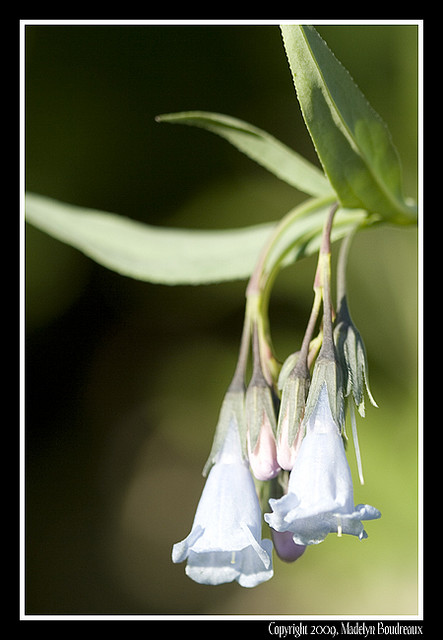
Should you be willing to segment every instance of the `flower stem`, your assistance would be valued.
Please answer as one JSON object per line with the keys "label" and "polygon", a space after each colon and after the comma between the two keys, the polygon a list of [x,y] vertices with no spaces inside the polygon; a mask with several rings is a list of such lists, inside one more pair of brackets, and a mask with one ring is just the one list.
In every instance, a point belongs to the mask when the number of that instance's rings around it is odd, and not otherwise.
{"label": "flower stem", "polygon": [[231,391],[245,391],[245,381],[246,369],[248,360],[251,334],[251,320],[247,312],[245,315],[240,346],[239,354],[235,371],[229,389]]}
{"label": "flower stem", "polygon": [[344,238],[341,244],[339,254],[337,265],[337,310],[338,310],[346,296],[346,270],[350,246],[355,230],[355,229]]}
{"label": "flower stem", "polygon": [[323,340],[321,349],[319,355],[329,359],[335,359],[335,354],[333,338],[333,328],[332,324],[333,314],[333,309],[331,297],[331,279],[330,268],[331,248],[330,239],[333,219],[338,207],[337,202],[330,210],[324,226],[320,251],[318,267],[316,275],[316,285],[321,286],[323,294]]}
{"label": "flower stem", "polygon": [[279,256],[271,270],[267,269],[267,262],[273,250],[281,238],[285,233],[300,217],[329,204],[333,202],[333,198],[330,196],[310,201],[305,205],[294,209],[284,216],[276,226],[268,241],[261,252],[257,263],[251,276],[246,292],[246,296],[252,295],[260,292],[264,289],[269,278],[274,270],[279,268],[281,260],[286,254],[290,247],[287,247],[283,253]]}
{"label": "flower stem", "polygon": [[[276,226],[268,241],[261,252],[248,284],[246,292],[247,303],[246,308],[246,316],[249,317],[250,326],[257,326],[263,374],[269,384],[278,377],[279,364],[273,354],[272,342],[270,334],[268,313],[270,294],[275,280],[279,272],[284,259],[297,243],[301,244],[302,238],[300,237],[284,246],[280,253],[276,255],[270,263],[271,257],[282,237],[300,218],[333,202],[332,196],[314,200],[289,212]],[[305,243],[309,241],[315,236],[314,230],[304,238]],[[321,300],[317,295],[316,303],[318,310]],[[311,324],[315,325],[316,316]],[[308,340],[306,349],[308,349],[310,340]]]}
{"label": "flower stem", "polygon": [[351,244],[359,225],[355,225],[355,226],[343,240],[340,247],[337,265],[337,315],[339,312],[342,318],[346,318],[349,322],[351,320],[347,303],[347,289],[346,272],[349,252]]}

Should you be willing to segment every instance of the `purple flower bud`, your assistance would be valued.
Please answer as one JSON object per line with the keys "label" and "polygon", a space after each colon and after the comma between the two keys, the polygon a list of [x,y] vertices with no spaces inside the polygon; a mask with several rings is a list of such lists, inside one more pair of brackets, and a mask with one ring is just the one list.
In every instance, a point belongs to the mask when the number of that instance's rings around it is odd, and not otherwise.
{"label": "purple flower bud", "polygon": [[283,531],[281,532],[271,529],[272,540],[274,545],[275,550],[280,559],[288,563],[296,561],[304,552],[306,550],[306,546],[297,544],[293,541],[293,535],[291,531]]}

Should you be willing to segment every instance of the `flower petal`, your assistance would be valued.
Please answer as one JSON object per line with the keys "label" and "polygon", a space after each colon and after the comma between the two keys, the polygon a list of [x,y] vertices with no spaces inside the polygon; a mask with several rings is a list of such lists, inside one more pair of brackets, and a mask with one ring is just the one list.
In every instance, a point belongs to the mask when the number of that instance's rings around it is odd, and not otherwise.
{"label": "flower petal", "polygon": [[188,536],[183,540],[173,545],[172,554],[172,561],[175,563],[179,563],[183,561],[188,557],[189,549],[192,548],[199,538],[203,535],[204,529],[198,525],[193,528]]}
{"label": "flower petal", "polygon": [[245,534],[250,543],[250,544],[263,564],[267,570],[272,564],[271,554],[272,552],[272,543],[270,547],[268,551],[268,545],[269,541],[262,540],[262,545],[265,541],[267,543],[265,548],[259,544],[254,536],[252,531],[244,521],[240,523],[241,528]]}

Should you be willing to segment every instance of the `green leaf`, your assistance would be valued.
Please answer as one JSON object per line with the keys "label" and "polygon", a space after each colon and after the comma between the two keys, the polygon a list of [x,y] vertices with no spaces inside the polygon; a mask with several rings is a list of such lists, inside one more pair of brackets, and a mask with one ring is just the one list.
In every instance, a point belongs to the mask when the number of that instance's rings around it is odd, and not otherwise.
{"label": "green leaf", "polygon": [[[235,229],[221,230],[195,230],[154,227],[114,214],[75,206],[32,193],[27,193],[25,201],[26,221],[59,240],[79,250],[100,264],[122,275],[149,282],[171,285],[202,284],[249,278],[264,247],[271,238],[275,238],[266,263],[267,270],[283,266],[318,251],[323,223],[331,204],[331,198],[310,199],[290,211],[279,225],[270,223]],[[341,209],[336,213],[331,237],[333,241],[343,238],[356,224],[369,225],[372,221],[364,211]]]}
{"label": "green leaf", "polygon": [[403,224],[414,223],[416,219],[416,212],[413,206],[406,203],[403,196],[401,168],[398,156],[386,126],[369,104],[346,70],[336,58],[313,27],[300,25],[281,25],[281,31],[303,116],[326,174],[335,190],[340,202],[344,207],[365,209],[395,223]]}
{"label": "green leaf", "polygon": [[157,116],[156,120],[162,122],[177,123],[191,125],[203,128],[217,134],[227,140],[239,150],[281,179],[304,193],[314,196],[324,196],[332,193],[332,189],[324,175],[319,169],[297,153],[266,132],[238,119],[221,114],[199,111],[191,111]]}
{"label": "green leaf", "polygon": [[275,225],[271,223],[236,229],[211,231],[162,228],[148,225],[114,214],[75,206],[32,193],[27,193],[25,203],[27,221],[54,237],[78,249],[100,264],[123,275],[145,281],[170,285],[207,283],[246,278],[251,274],[258,255]]}

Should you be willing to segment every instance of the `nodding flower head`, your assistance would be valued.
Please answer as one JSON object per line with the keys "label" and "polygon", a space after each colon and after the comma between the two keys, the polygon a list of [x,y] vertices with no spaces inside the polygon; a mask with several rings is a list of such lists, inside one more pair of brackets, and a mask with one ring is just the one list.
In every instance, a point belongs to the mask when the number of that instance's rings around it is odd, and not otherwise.
{"label": "nodding flower head", "polygon": [[291,531],[293,542],[299,545],[310,545],[322,542],[329,533],[335,532],[339,535],[350,534],[362,539],[367,537],[361,521],[381,517],[380,512],[372,506],[360,504],[354,507],[352,478],[344,449],[341,432],[330,406],[330,395],[325,381],[321,387],[315,403],[303,425],[305,434],[289,478],[287,494],[278,499],[270,499],[269,503],[272,509],[272,513],[265,514],[264,518],[269,525],[278,532]]}
{"label": "nodding flower head", "polygon": [[183,540],[173,545],[172,558],[173,562],[181,562],[187,559],[186,574],[195,581],[202,584],[214,585],[234,581],[245,587],[253,587],[271,578],[273,574],[272,563],[272,540],[261,539],[262,515],[254,483],[246,461],[243,456],[238,427],[235,420],[231,419],[223,444],[216,454],[214,463],[209,473],[195,516],[190,534]]}

